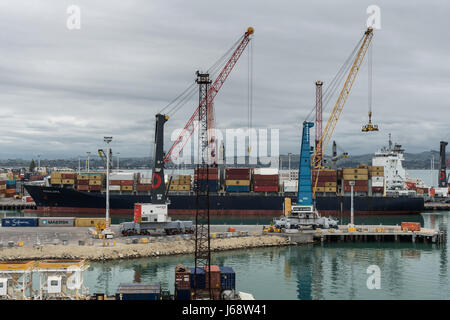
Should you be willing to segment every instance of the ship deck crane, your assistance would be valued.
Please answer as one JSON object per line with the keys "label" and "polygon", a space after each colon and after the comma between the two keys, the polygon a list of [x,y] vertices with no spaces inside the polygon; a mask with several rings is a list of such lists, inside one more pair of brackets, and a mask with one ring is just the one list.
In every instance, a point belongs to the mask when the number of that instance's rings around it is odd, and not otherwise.
{"label": "ship deck crane", "polygon": [[[321,137],[314,152],[312,164],[312,167],[320,169],[322,166],[323,158],[328,144],[331,138],[344,106],[347,100],[365,55],[370,45],[373,35],[373,30],[370,26],[365,32],[358,50],[343,87],[341,90],[336,103],[331,113]],[[315,192],[317,185],[319,175],[317,175],[313,188],[313,197],[315,197]]]}

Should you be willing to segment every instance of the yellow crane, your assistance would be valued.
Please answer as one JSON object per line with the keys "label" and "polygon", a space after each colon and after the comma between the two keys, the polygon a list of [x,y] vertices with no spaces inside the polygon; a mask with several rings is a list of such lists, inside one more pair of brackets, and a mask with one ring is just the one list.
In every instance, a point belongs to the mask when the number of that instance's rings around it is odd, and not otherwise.
{"label": "yellow crane", "polygon": [[[369,27],[365,32],[361,45],[358,50],[348,75],[334,107],[323,131],[322,136],[318,143],[313,155],[312,168],[321,169],[323,161],[323,156],[329,143],[344,106],[350,93],[351,89],[369,46],[373,37],[373,28]],[[313,188],[313,197],[314,199],[319,175],[316,175],[316,177]]]}

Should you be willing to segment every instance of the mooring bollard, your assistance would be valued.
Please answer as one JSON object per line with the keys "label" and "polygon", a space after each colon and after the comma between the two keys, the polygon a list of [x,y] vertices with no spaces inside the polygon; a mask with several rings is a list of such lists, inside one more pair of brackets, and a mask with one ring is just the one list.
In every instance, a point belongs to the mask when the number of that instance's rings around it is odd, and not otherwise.
{"label": "mooring bollard", "polygon": [[84,246],[85,245],[85,241],[81,240],[79,240],[78,243],[80,246]]}

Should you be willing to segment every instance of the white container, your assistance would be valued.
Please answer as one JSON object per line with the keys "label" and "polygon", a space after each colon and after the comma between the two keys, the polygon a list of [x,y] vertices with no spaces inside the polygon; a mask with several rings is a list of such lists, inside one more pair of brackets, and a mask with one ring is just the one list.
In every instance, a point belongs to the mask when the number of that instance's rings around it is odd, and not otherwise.
{"label": "white container", "polygon": [[119,185],[110,185],[109,188],[110,191],[120,191],[121,186]]}
{"label": "white container", "polygon": [[60,293],[61,291],[61,276],[49,276],[47,280],[47,292],[53,294]]}
{"label": "white container", "polygon": [[150,184],[152,183],[152,179],[150,178],[141,178],[140,181],[141,184]]}
{"label": "white container", "polygon": [[278,168],[254,168],[253,170],[253,174],[264,175],[275,175],[279,173],[279,172]]}
{"label": "white container", "polygon": [[134,180],[135,176],[135,173],[133,172],[121,172],[117,173],[111,173],[109,179],[112,180]]}
{"label": "white container", "polygon": [[372,182],[372,187],[384,187],[384,183],[382,182]]}

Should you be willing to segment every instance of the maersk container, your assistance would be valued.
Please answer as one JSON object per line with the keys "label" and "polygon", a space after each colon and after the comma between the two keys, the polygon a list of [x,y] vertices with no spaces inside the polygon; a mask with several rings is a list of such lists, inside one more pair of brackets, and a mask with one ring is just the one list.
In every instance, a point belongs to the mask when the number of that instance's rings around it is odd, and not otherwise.
{"label": "maersk container", "polygon": [[235,273],[232,267],[220,267],[220,274],[221,290],[235,290],[235,284],[236,280]]}
{"label": "maersk container", "polygon": [[[197,289],[205,289],[206,287],[206,279],[205,270],[201,268],[197,268],[197,279],[196,277],[197,283]],[[192,267],[190,269],[190,280],[191,288],[192,290],[195,286],[194,278],[195,276],[195,269],[196,268]]]}
{"label": "maersk container", "polygon": [[2,227],[37,227],[38,225],[38,218],[22,217],[5,217],[7,218],[2,218]]}
{"label": "maersk container", "polygon": [[67,218],[39,218],[39,227],[55,227],[60,226],[73,227],[75,222],[75,218],[69,218],[71,217]]}

